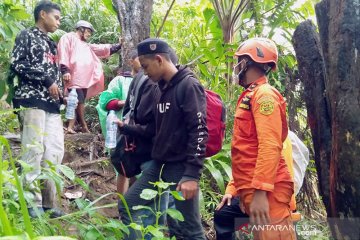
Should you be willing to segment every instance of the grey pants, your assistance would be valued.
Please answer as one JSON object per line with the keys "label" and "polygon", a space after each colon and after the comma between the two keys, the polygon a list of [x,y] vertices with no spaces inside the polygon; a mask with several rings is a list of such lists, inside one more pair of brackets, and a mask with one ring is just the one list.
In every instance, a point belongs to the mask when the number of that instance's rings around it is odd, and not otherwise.
{"label": "grey pants", "polygon": [[28,109],[20,112],[20,119],[22,126],[22,145],[24,153],[21,157],[21,159],[32,167],[34,171],[28,172],[25,176],[25,184],[29,184],[30,190],[34,197],[34,202],[37,207],[43,207],[52,208],[56,207],[56,187],[54,182],[50,180],[43,181],[41,190],[38,184],[34,184],[41,173],[41,167],[46,167],[49,165],[45,162],[48,161],[54,164],[61,164],[64,153],[64,141],[63,126],[60,114],[52,114],[39,109]]}
{"label": "grey pants", "polygon": [[[206,240],[202,227],[199,209],[199,193],[193,199],[182,201],[175,200],[175,206],[177,210],[181,212],[184,218],[184,221],[179,223],[184,239],[189,240]],[[140,195],[143,189],[152,189],[157,190],[148,182],[154,182],[159,181],[159,177],[162,165],[154,161],[143,173],[141,177],[131,186],[125,196],[132,217],[136,215],[136,211],[132,210],[132,207],[140,205],[149,206],[153,203],[153,200],[149,201],[140,198]],[[163,181],[177,183],[181,180],[185,169],[183,163],[168,163],[164,165],[162,172],[162,176]],[[130,224],[130,219],[126,212],[125,207],[121,204],[119,204],[119,210],[121,218],[124,224]],[[128,239],[136,239],[136,235],[131,234]],[[176,190],[177,184],[170,187],[172,191]]]}

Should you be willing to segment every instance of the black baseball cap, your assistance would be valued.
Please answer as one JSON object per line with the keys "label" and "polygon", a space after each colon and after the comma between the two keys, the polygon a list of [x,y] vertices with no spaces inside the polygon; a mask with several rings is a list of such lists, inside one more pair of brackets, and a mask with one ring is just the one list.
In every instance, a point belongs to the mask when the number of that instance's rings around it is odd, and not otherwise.
{"label": "black baseball cap", "polygon": [[144,40],[137,45],[138,55],[138,56],[150,54],[165,53],[169,54],[170,52],[170,48],[168,44],[164,41],[160,39],[156,38],[149,38]]}

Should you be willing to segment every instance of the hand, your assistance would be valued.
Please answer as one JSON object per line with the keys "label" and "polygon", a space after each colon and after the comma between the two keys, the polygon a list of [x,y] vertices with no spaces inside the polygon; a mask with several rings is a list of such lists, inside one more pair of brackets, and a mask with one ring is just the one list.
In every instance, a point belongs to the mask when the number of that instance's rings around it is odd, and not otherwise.
{"label": "hand", "polygon": [[269,204],[267,196],[267,192],[262,190],[255,190],[252,201],[250,205],[250,210],[249,208],[250,216],[250,224],[255,225],[262,225],[270,223],[269,208]]}
{"label": "hand", "polygon": [[48,89],[51,97],[57,100],[59,99],[59,96],[62,96],[56,83],[53,83]]}
{"label": "hand", "polygon": [[65,83],[69,83],[71,79],[71,77],[70,73],[67,73],[63,75],[63,79]]}
{"label": "hand", "polygon": [[239,206],[241,211],[245,214],[246,212],[245,206],[243,202],[243,200],[242,202],[240,198]]}
{"label": "hand", "polygon": [[198,186],[198,182],[190,180],[191,181],[186,181],[179,184],[178,185],[176,189],[177,191],[181,191],[183,196],[186,200],[191,199],[197,194]]}
{"label": "hand", "polygon": [[117,123],[120,128],[124,126],[125,125],[124,122],[118,119],[114,122]]}
{"label": "hand", "polygon": [[119,42],[122,47],[125,41],[125,39],[124,38],[120,36],[119,38]]}
{"label": "hand", "polygon": [[123,108],[125,104],[125,101],[123,100],[119,100],[118,103],[119,108]]}
{"label": "hand", "polygon": [[220,203],[217,206],[215,210],[219,210],[223,207],[225,203],[229,206],[231,205],[231,201],[233,197],[231,194],[225,194],[222,199]]}

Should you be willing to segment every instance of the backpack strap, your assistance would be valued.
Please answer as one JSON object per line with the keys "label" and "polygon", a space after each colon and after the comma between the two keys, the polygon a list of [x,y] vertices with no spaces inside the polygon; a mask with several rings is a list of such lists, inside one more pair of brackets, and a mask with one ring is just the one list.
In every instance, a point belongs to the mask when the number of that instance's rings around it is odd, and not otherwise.
{"label": "backpack strap", "polygon": [[176,90],[174,91],[176,91],[175,96],[176,94],[176,102],[178,107],[181,108],[183,107],[183,104],[185,96],[185,85],[188,80],[188,79],[193,75],[189,74],[175,86]]}
{"label": "backpack strap", "polygon": [[130,118],[134,118],[134,113],[136,105],[137,106],[139,94],[140,89],[146,80],[147,78],[143,73],[140,78],[136,84],[134,85],[133,92],[134,97],[132,101],[131,102],[130,107],[130,111],[128,113]]}

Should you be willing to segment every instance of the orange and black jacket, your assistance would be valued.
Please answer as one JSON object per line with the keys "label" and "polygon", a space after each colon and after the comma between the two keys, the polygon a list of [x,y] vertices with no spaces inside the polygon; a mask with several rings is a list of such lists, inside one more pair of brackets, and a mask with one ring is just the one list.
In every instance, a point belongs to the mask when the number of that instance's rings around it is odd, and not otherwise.
{"label": "orange and black jacket", "polygon": [[243,92],[240,97],[237,104],[234,122],[234,129],[232,143],[232,169],[235,186],[238,193],[242,189],[256,189],[273,192],[275,183],[282,182],[292,182],[292,180],[284,159],[281,153],[284,140],[286,139],[288,132],[288,128],[286,116],[286,104],[284,99],[278,91],[269,84],[265,76],[256,81]]}

